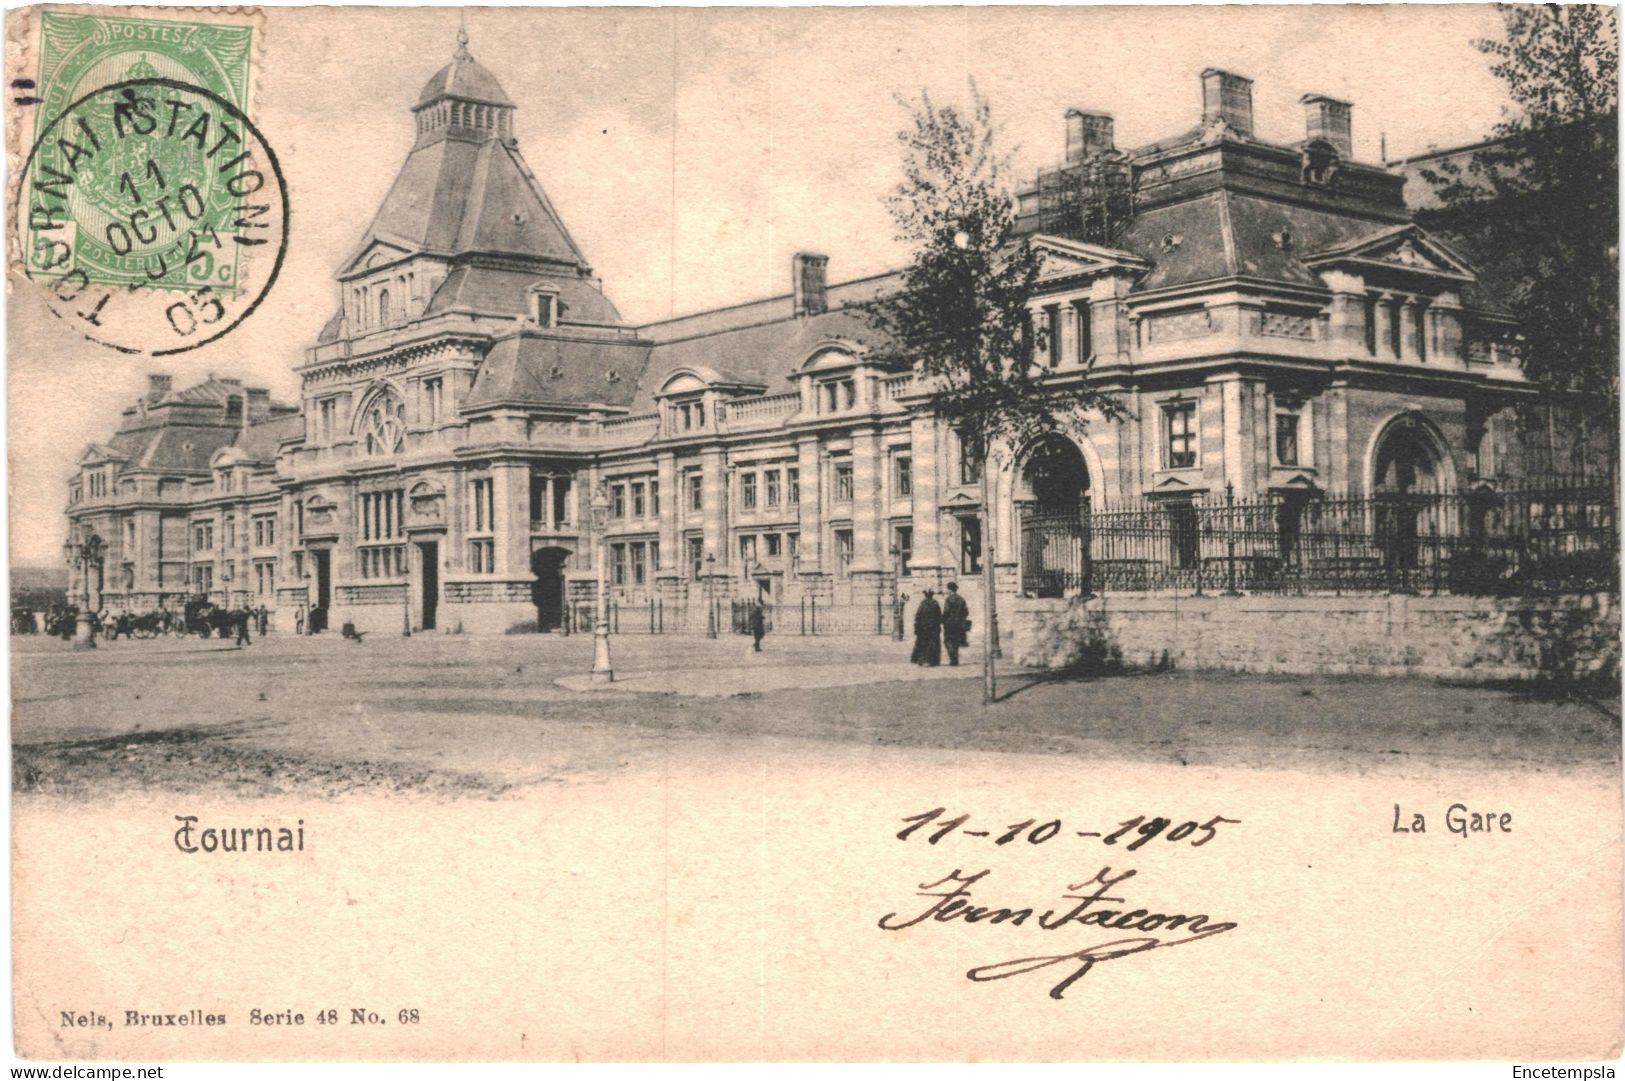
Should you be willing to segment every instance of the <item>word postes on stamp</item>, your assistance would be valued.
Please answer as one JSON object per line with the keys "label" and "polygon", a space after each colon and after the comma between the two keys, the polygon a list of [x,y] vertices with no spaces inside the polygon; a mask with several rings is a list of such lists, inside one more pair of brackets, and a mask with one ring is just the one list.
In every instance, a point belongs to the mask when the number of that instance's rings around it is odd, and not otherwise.
{"label": "word postes on stamp", "polygon": [[67,15],[43,13],[40,115],[16,198],[24,274],[43,284],[50,308],[87,338],[124,352],[164,355],[195,348],[224,335],[255,309],[275,281],[287,243],[287,192],[274,154],[246,113],[250,27]]}

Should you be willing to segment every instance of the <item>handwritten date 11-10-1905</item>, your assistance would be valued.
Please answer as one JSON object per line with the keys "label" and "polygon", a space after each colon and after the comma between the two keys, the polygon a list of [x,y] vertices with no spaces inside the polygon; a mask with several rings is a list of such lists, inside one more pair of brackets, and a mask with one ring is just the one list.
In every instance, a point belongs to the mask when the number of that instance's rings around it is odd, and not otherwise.
{"label": "handwritten date 11-10-1905", "polygon": [[[1028,844],[1040,845],[1064,833],[1063,824],[1058,818],[1039,823],[1034,818],[1011,823],[998,830],[965,828],[971,816],[964,814],[939,821],[947,808],[937,808],[901,819],[908,824],[896,834],[897,839],[905,841],[928,825],[933,828],[922,834],[932,846],[957,831],[960,835],[978,838],[993,838],[993,844],[1003,846],[1024,838]],[[1174,819],[1158,816],[1148,817],[1140,815],[1118,823],[1111,832],[1076,830],[1068,831],[1079,838],[1096,839],[1111,847],[1132,836],[1125,846],[1128,851],[1137,850],[1159,836],[1170,842],[1189,841],[1190,847],[1200,847],[1214,839],[1221,824],[1239,824],[1239,820],[1216,815],[1201,824],[1193,819],[1174,824]]]}

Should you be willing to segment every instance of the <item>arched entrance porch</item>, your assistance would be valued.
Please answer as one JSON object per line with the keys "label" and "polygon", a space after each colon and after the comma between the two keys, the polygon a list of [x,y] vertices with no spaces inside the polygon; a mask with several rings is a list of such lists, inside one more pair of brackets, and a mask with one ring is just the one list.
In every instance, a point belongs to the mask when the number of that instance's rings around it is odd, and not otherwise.
{"label": "arched entrance porch", "polygon": [[1449,532],[1444,503],[1439,496],[1452,488],[1453,468],[1441,437],[1419,418],[1408,414],[1397,418],[1384,427],[1374,442],[1371,463],[1371,489],[1373,504],[1373,535],[1385,569],[1407,571],[1418,569],[1424,562],[1424,542]]}
{"label": "arched entrance porch", "polygon": [[1076,442],[1054,432],[1033,442],[1020,457],[1015,489],[1020,541],[1022,593],[1031,596],[1056,597],[1089,591],[1089,551],[1090,471]]}

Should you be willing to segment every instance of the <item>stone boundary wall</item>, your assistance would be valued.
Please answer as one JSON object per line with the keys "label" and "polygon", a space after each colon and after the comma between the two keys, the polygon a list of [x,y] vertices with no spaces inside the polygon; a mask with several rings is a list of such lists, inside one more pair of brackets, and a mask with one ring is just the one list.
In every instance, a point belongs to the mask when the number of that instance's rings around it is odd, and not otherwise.
{"label": "stone boundary wall", "polygon": [[1329,597],[1253,596],[1112,596],[1067,600],[1005,600],[1009,616],[1001,615],[1006,655],[1027,666],[1058,668],[1079,665],[1216,669],[1267,673],[1397,675],[1482,681],[1615,676],[1620,666],[1620,620],[1618,598],[1604,593],[1535,598],[1376,596]]}

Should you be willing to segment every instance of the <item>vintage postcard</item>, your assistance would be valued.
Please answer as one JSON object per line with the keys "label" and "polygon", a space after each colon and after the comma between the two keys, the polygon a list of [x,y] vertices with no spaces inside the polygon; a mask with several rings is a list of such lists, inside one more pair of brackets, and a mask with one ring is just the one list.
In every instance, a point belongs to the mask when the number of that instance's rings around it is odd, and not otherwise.
{"label": "vintage postcard", "polygon": [[1468,6],[837,8],[23,7],[5,17],[13,1008],[15,1054],[29,1060],[1613,1060],[1622,1044],[1617,33],[1614,8]]}

